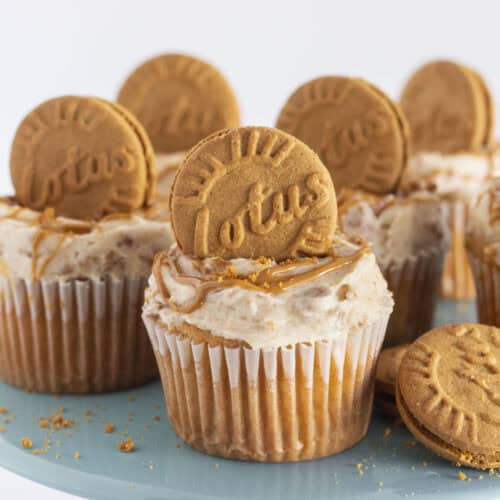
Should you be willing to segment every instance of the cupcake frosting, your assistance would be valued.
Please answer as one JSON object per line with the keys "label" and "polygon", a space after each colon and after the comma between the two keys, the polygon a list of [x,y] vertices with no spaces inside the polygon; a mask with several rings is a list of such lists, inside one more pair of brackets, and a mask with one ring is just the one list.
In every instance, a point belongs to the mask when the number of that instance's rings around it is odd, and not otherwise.
{"label": "cupcake frosting", "polygon": [[173,239],[169,223],[164,220],[161,209],[153,208],[130,214],[116,214],[108,216],[96,222],[91,222],[54,216],[53,211],[49,209],[39,212],[19,206],[11,199],[0,199],[0,232],[3,236],[0,242],[0,275],[32,281],[39,280],[65,280],[75,278],[98,278],[104,276],[118,277],[125,275],[131,277],[143,276],[149,274],[154,255],[168,246]]}
{"label": "cupcake frosting", "polygon": [[448,197],[461,199],[467,202],[474,198],[480,190],[484,180],[500,172],[500,158],[496,150],[488,153],[464,153],[458,154],[422,153],[414,155],[410,160],[409,164],[403,175],[400,185],[400,190],[404,192],[427,190]]}
{"label": "cupcake frosting", "polygon": [[489,260],[493,260],[495,264],[500,266],[500,178],[495,178],[486,183],[482,191],[471,206],[469,212],[467,243],[468,247],[473,250],[476,255],[482,255]]}
{"label": "cupcake frosting", "polygon": [[271,349],[301,342],[311,342],[334,338],[344,332],[358,330],[387,316],[392,308],[393,303],[385,281],[368,246],[359,240],[338,237],[328,256],[320,258],[305,257],[279,263],[272,259],[253,259],[240,258],[225,260],[218,258],[194,259],[184,255],[176,245],[156,258],[144,308],[145,316],[157,317],[170,331],[185,323],[222,338],[241,342],[253,349]]}
{"label": "cupcake frosting", "polygon": [[156,154],[157,178],[157,199],[161,200],[163,199],[167,201],[175,175],[187,152],[178,152],[176,153],[171,153],[167,154],[163,153]]}
{"label": "cupcake frosting", "polygon": [[362,237],[371,243],[378,262],[382,270],[395,266],[402,265],[410,258],[424,255],[431,250],[440,249],[445,250],[449,243],[449,232],[446,220],[445,206],[437,195],[426,192],[414,193],[404,197],[396,196],[392,194],[381,196],[368,194],[360,191],[350,191],[344,190],[341,195],[339,201],[339,219],[342,229],[345,233]]}

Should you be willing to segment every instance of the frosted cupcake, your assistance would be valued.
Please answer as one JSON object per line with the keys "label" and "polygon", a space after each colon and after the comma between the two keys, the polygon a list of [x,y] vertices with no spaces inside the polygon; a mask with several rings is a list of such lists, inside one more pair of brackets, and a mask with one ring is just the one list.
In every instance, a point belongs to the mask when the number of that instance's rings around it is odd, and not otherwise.
{"label": "frosted cupcake", "polygon": [[217,133],[193,149],[175,179],[172,196],[172,221],[178,244],[156,257],[147,292],[143,315],[154,348],[163,383],[170,422],[183,441],[206,453],[234,459],[278,462],[304,460],[334,454],[357,443],[366,433],[371,415],[375,366],[392,306],[391,296],[369,247],[361,241],[334,234],[336,217],[335,196],[330,176],[318,157],[298,140],[274,129],[250,127]]}
{"label": "frosted cupcake", "polygon": [[170,225],[154,219],[152,204],[155,182],[152,149],[142,128],[127,112],[116,105],[95,98],[63,97],[45,102],[30,113],[20,125],[12,145],[11,171],[16,197],[0,199],[0,232],[3,237],[0,247],[0,378],[26,390],[59,393],[88,393],[128,388],[149,381],[157,376],[153,355],[140,315],[143,293],[154,255],[172,241]]}
{"label": "frosted cupcake", "polygon": [[449,223],[452,234],[452,244],[445,266],[442,285],[443,296],[455,299],[474,299],[474,285],[465,249],[466,214],[468,205],[476,196],[484,180],[493,175],[498,163],[494,152],[488,152],[492,144],[494,125],[494,111],[493,100],[487,85],[479,74],[471,68],[449,61],[435,61],[422,66],[411,77],[404,88],[401,99],[401,105],[408,118],[412,134],[414,155],[402,181],[402,189],[406,192],[418,189],[430,190],[439,194],[447,201],[449,208]]}
{"label": "frosted cupcake", "polygon": [[208,63],[191,56],[176,54],[164,54],[148,60],[133,71],[121,88],[117,99],[119,103],[131,110],[144,126],[152,142],[156,154],[157,176],[157,195],[159,200],[168,200],[172,183],[175,173],[187,151],[199,141],[217,130],[239,125],[239,112],[237,100],[231,88],[221,73]]}
{"label": "frosted cupcake", "polygon": [[447,226],[445,207],[438,196],[424,193],[401,197],[390,194],[383,196],[371,195],[358,191],[343,190],[339,200],[339,222],[344,233],[361,236],[372,244],[372,248],[382,272],[388,283],[389,289],[393,292],[395,305],[387,330],[385,345],[390,346],[411,342],[431,328],[438,295],[444,260],[449,244],[449,232]]}
{"label": "frosted cupcake", "polygon": [[469,211],[469,217],[467,237],[466,241],[477,290],[477,304],[479,320],[482,323],[500,327],[500,191],[500,179],[496,178],[488,182]]}
{"label": "frosted cupcake", "polygon": [[452,237],[450,250],[445,261],[445,269],[442,281],[442,292],[445,297],[461,299],[469,299],[475,296],[474,284],[465,247],[465,238],[467,219],[467,209],[472,200],[476,198],[484,184],[485,180],[500,172],[497,152],[493,151],[486,153],[463,153],[459,154],[421,153],[412,157],[401,181],[400,189],[402,193],[421,192],[433,193],[439,196],[446,205],[447,218]]}

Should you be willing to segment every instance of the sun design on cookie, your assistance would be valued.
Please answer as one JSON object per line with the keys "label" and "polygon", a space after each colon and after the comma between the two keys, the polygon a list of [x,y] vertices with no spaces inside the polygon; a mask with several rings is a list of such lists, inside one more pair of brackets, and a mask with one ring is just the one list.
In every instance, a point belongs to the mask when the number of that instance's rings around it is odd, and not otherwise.
{"label": "sun design on cookie", "polygon": [[242,137],[240,133],[230,135],[230,156],[227,162],[221,160],[212,154],[201,155],[199,164],[185,183],[192,190],[192,194],[188,196],[177,197],[178,201],[185,203],[205,203],[215,183],[231,171],[240,167],[242,161],[257,161],[261,163],[266,163],[273,167],[279,166],[290,153],[294,146],[293,141],[287,140],[280,143],[277,135],[266,135],[261,148],[259,144],[261,140],[261,133],[257,130],[252,130],[249,135],[246,149],[242,144]]}
{"label": "sun design on cookie", "polygon": [[407,369],[414,376],[416,381],[426,387],[430,394],[421,403],[421,407],[425,414],[432,414],[432,418],[441,426],[445,427],[449,425],[452,432],[455,436],[465,435],[474,443],[478,443],[478,423],[476,414],[459,406],[441,385],[439,378],[439,365],[442,359],[439,353],[422,342],[418,342],[410,349],[406,356]]}

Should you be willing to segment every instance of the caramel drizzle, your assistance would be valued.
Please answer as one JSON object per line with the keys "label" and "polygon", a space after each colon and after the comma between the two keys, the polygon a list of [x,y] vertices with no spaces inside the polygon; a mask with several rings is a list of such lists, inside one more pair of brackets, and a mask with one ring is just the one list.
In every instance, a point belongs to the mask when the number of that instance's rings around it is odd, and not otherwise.
{"label": "caramel drizzle", "polygon": [[[318,258],[308,258],[301,261],[287,261],[270,268],[262,270],[248,276],[232,276],[228,277],[219,274],[209,273],[203,276],[196,276],[182,275],[178,265],[172,252],[162,252],[155,257],[153,268],[153,274],[161,294],[171,308],[177,312],[184,313],[190,313],[204,305],[207,295],[212,291],[235,286],[251,291],[273,294],[278,294],[288,289],[319,278],[352,264],[369,252],[369,248],[365,246],[352,255],[345,257],[338,257],[333,254],[329,255],[329,261],[314,268],[291,276],[284,276],[308,265],[318,263]],[[172,271],[173,279],[182,284],[192,286],[196,292],[194,298],[189,302],[183,305],[174,303],[162,276],[162,266],[166,266]],[[230,270],[230,264],[226,264],[226,271]]]}
{"label": "caramel drizzle", "polygon": [[40,257],[39,252],[40,246],[46,237],[51,235],[50,231],[42,229],[36,233],[33,241],[32,252],[32,279],[35,280],[39,279],[45,272],[49,265],[58,253],[68,235],[65,233],[60,234],[59,239],[54,249],[43,261],[38,270],[38,262]]}

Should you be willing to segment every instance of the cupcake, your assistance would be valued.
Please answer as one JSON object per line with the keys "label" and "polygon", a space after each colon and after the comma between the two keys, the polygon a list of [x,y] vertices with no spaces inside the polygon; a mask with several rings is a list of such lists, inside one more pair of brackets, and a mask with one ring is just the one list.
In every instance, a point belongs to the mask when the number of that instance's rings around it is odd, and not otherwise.
{"label": "cupcake", "polygon": [[306,460],[337,453],[357,443],[367,432],[372,409],[375,366],[392,306],[391,295],[367,243],[336,233],[336,201],[331,178],[318,157],[304,144],[280,130],[249,126],[215,134],[194,148],[183,163],[174,183],[171,200],[172,221],[177,243],[156,257],[145,298],[143,317],[153,345],[162,380],[170,422],[180,438],[204,453],[235,459],[276,462]]}
{"label": "cupcake", "polygon": [[358,235],[371,242],[373,251],[383,274],[394,297],[394,310],[389,322],[385,339],[386,346],[410,343],[432,327],[433,319],[439,293],[439,288],[445,256],[449,245],[449,232],[446,221],[446,208],[438,196],[425,193],[418,193],[404,197],[391,194],[380,196],[358,191],[343,190],[339,199],[339,222],[345,234]]}
{"label": "cupcake", "polygon": [[302,139],[318,153],[328,167],[339,192],[339,224],[345,233],[362,238],[370,242],[379,265],[394,295],[395,307],[388,326],[385,342],[387,346],[410,342],[431,325],[444,255],[448,241],[440,198],[432,195],[412,196],[396,196],[400,180],[406,167],[410,146],[408,125],[400,109],[389,97],[370,83],[353,78],[331,76],[313,80],[299,87],[288,100],[281,111],[277,122],[278,126]]}
{"label": "cupcake", "polygon": [[466,242],[469,256],[471,262],[477,293],[477,309],[480,323],[496,326],[500,326],[500,196],[500,179],[496,178],[489,181],[470,209]]}
{"label": "cupcake", "polygon": [[465,249],[466,216],[468,204],[476,197],[483,182],[498,169],[496,155],[491,149],[494,125],[494,117],[492,97],[485,82],[479,74],[470,68],[450,61],[436,61],[423,66],[409,79],[402,93],[401,105],[408,118],[411,130],[414,155],[402,179],[401,189],[406,192],[418,190],[429,190],[442,196],[448,206],[450,229],[452,233],[451,248],[445,263],[442,286],[442,292],[445,297],[455,299],[474,299],[474,285]]}
{"label": "cupcake", "polygon": [[403,176],[400,188],[402,193],[421,192],[433,193],[439,196],[446,206],[447,220],[451,235],[451,246],[446,258],[441,286],[443,297],[466,300],[474,298],[475,294],[474,283],[465,247],[465,240],[468,206],[478,195],[484,182],[499,170],[497,155],[493,151],[488,153],[462,153],[446,155],[438,153],[419,153],[412,157],[406,171]]}
{"label": "cupcake", "polygon": [[155,184],[154,159],[152,148],[142,128],[128,112],[117,105],[96,98],[78,97],[61,97],[43,103],[30,113],[19,126],[12,147],[10,168],[16,195],[0,200],[0,232],[3,236],[0,246],[0,379],[29,391],[60,393],[90,393],[129,388],[153,379],[157,376],[153,355],[140,315],[144,291],[154,255],[172,241],[171,225],[161,220],[155,220],[152,211]]}
{"label": "cupcake", "polygon": [[239,125],[239,112],[237,100],[231,88],[221,73],[208,63],[191,56],[176,54],[164,54],[148,60],[133,71],[121,88],[117,99],[119,103],[130,110],[144,126],[152,142],[156,154],[157,176],[157,195],[159,200],[168,200],[173,179],[178,168],[188,150],[205,137],[218,130]]}

